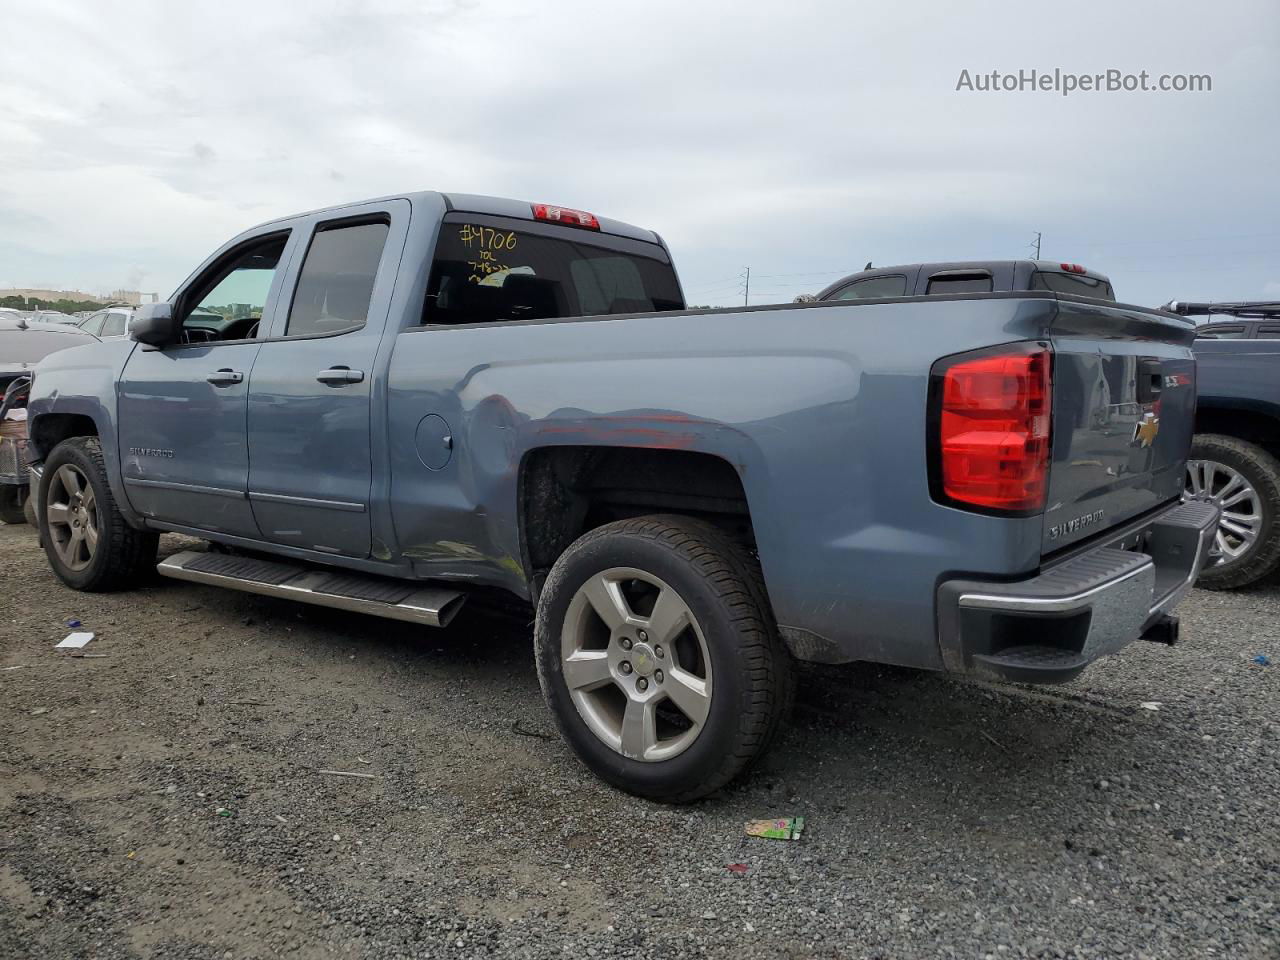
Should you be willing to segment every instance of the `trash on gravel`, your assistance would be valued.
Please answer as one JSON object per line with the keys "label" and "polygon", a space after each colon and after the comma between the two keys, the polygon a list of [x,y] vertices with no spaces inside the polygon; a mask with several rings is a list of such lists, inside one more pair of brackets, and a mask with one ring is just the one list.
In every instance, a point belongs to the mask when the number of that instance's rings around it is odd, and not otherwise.
{"label": "trash on gravel", "polygon": [[77,619],[71,619],[66,621],[66,626],[73,629],[82,626],[81,621]]}
{"label": "trash on gravel", "polygon": [[1252,662],[1261,666],[1270,666],[1272,662],[1269,656],[1265,654],[1259,654],[1252,659]]}
{"label": "trash on gravel", "polygon": [[30,716],[37,716],[45,714],[49,712],[50,708],[44,707],[39,707],[30,711]]}
{"label": "trash on gravel", "polygon": [[750,867],[744,863],[732,863],[727,865],[727,868],[730,872],[738,874],[746,874]]}
{"label": "trash on gravel", "polygon": [[1162,702],[1156,701],[1144,701],[1139,704],[1140,709],[1143,709],[1151,711],[1159,711],[1162,705]]}
{"label": "trash on gravel", "polygon": [[805,826],[805,818],[801,816],[748,821],[745,825],[745,835],[750,836],[787,840],[799,840]]}
{"label": "trash on gravel", "polygon": [[73,632],[56,645],[54,649],[81,649],[94,639],[95,634],[91,632]]}
{"label": "trash on gravel", "polygon": [[329,775],[358,778],[367,779],[377,779],[377,775],[360,772],[329,770],[318,770],[317,772],[324,775]]}
{"label": "trash on gravel", "polygon": [[229,809],[224,807],[218,807],[215,812],[217,816],[225,817],[229,817],[233,816],[233,812]]}

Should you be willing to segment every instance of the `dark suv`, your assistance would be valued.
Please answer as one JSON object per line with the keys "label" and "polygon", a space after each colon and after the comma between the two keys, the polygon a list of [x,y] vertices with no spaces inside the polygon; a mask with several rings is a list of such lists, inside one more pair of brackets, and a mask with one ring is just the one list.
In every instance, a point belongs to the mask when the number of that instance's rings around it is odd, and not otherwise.
{"label": "dark suv", "polygon": [[1107,277],[1076,264],[1033,260],[1009,260],[1005,261],[968,261],[921,263],[871,268],[847,276],[829,286],[815,297],[820,301],[954,294],[1042,290],[1114,301],[1115,297],[1111,283]]}

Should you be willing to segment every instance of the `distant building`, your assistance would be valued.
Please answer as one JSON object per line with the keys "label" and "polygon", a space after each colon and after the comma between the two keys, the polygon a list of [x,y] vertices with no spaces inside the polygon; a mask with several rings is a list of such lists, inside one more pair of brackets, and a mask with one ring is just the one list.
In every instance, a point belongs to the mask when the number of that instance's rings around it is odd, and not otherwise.
{"label": "distant building", "polygon": [[62,290],[31,288],[9,288],[0,290],[0,298],[9,297],[20,297],[26,300],[39,300],[45,302],[62,300],[75,301],[119,302],[136,305],[146,302],[156,302],[159,296],[154,293],[144,293],[139,291],[118,289],[109,294],[93,293],[77,290]]}

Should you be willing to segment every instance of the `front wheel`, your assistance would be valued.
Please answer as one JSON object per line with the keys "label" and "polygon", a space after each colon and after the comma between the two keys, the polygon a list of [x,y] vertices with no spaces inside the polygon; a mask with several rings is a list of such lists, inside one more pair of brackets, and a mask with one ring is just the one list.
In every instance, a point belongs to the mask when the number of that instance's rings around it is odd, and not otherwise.
{"label": "front wheel", "polygon": [[568,548],[553,567],[539,599],[535,635],[535,652],[542,691],[568,744],[599,777],[626,791],[660,801],[685,803],[724,786],[764,750],[778,727],[790,698],[793,670],[789,654],[781,645],[755,562],[740,546],[711,524],[679,516],[650,516],[608,524],[588,532]]}
{"label": "front wheel", "polygon": [[1185,499],[1215,503],[1221,510],[1219,526],[1210,550],[1209,564],[1199,575],[1196,585],[1210,589],[1228,589],[1246,586],[1266,577],[1280,566],[1280,532],[1276,529],[1280,510],[1280,461],[1256,445],[1226,435],[1200,434],[1195,436],[1187,466]]}
{"label": "front wheel", "polygon": [[154,567],[159,535],[130,527],[121,515],[108,484],[99,440],[92,437],[76,437],[60,443],[47,458],[41,484],[40,532],[46,554],[54,573],[71,588],[84,591],[104,591],[135,586],[148,576]]}

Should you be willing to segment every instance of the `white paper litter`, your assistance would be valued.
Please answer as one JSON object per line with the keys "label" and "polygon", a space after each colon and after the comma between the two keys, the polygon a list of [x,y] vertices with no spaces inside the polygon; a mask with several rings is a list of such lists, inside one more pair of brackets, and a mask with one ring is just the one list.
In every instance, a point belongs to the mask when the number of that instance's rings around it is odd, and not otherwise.
{"label": "white paper litter", "polygon": [[55,649],[80,649],[86,646],[94,637],[94,633],[88,632],[73,632],[62,641],[55,646]]}

